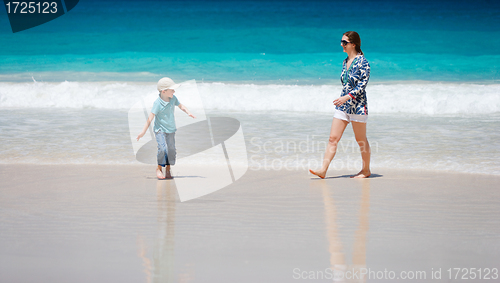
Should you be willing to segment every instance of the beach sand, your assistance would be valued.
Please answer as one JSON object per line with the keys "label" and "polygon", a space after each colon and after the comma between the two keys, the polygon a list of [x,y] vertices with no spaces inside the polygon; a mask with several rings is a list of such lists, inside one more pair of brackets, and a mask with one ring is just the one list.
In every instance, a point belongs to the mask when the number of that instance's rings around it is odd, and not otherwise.
{"label": "beach sand", "polygon": [[[373,271],[363,279],[345,282],[386,282],[379,271],[393,271],[396,277],[403,272],[425,271],[425,280],[409,280],[413,282],[450,282],[449,268],[500,268],[500,192],[498,188],[500,176],[395,170],[374,170],[372,178],[363,180],[347,178],[355,172],[329,171],[326,179],[320,180],[301,170],[249,171],[236,182],[211,194],[185,202],[180,202],[174,181],[156,180],[153,166],[67,165],[10,165],[0,165],[0,282],[289,282],[316,279],[312,282],[328,282],[332,269]],[[175,178],[192,178],[174,170]],[[441,280],[436,279],[437,271],[441,271]]]}

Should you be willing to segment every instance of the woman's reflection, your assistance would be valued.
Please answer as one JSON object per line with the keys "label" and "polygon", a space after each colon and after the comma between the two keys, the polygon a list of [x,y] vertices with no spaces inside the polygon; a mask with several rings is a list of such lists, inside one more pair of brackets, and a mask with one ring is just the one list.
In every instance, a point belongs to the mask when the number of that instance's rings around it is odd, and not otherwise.
{"label": "woman's reflection", "polygon": [[329,246],[330,260],[330,265],[335,275],[335,281],[344,282],[351,281],[366,282],[366,278],[360,275],[360,269],[366,269],[366,236],[369,226],[369,204],[370,192],[369,179],[359,180],[362,184],[361,197],[361,203],[359,213],[359,225],[355,235],[352,264],[350,267],[347,266],[340,237],[338,231],[337,219],[338,215],[336,209],[333,197],[331,195],[331,191],[324,180],[317,182],[321,185],[325,211],[325,222]]}

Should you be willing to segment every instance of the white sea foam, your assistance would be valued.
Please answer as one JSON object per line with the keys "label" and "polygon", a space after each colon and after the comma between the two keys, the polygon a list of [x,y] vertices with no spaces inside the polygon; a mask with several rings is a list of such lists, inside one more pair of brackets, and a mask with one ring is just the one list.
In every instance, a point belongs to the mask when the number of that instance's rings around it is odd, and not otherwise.
{"label": "white sea foam", "polygon": [[41,82],[21,83],[0,83],[0,108],[68,108],[83,109],[87,108],[104,109],[126,109],[132,106],[140,96],[156,91],[155,84],[114,82],[65,82],[56,83]]}
{"label": "white sea foam", "polygon": [[[405,83],[370,84],[367,89],[368,103],[370,113],[409,113],[426,115],[481,114],[496,113],[500,112],[500,84],[492,84],[411,82]],[[156,92],[155,83],[135,82],[65,82],[56,83],[46,82],[0,83],[0,108],[24,108],[129,109],[140,97]],[[205,110],[261,111],[320,112],[328,113],[333,111],[332,101],[340,95],[340,85],[301,85],[212,83],[198,83],[199,92],[203,99]],[[182,100],[182,89],[179,89],[177,95],[180,101],[189,106],[189,101]]]}
{"label": "white sea foam", "polygon": [[[370,85],[367,89],[368,104],[370,113],[411,113],[429,115],[452,114],[480,114],[500,112],[500,85],[457,84],[445,83],[399,83],[395,84],[378,84]],[[325,85],[315,86],[293,85],[245,85],[213,83],[199,85],[200,91],[206,98],[205,107],[211,109],[245,111],[277,111],[310,112],[332,112],[334,107],[332,101],[339,96],[341,90],[340,86]]]}

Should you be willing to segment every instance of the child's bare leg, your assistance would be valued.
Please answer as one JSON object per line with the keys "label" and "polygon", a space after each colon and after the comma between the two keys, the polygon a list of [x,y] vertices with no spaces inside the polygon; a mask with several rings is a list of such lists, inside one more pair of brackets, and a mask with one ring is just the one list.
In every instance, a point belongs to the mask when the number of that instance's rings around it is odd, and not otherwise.
{"label": "child's bare leg", "polygon": [[162,166],[160,165],[158,165],[156,172],[157,178],[160,179],[165,179],[165,175],[164,177],[162,170]]}
{"label": "child's bare leg", "polygon": [[166,165],[165,178],[166,179],[173,179],[172,175],[171,177],[170,169],[170,165]]}

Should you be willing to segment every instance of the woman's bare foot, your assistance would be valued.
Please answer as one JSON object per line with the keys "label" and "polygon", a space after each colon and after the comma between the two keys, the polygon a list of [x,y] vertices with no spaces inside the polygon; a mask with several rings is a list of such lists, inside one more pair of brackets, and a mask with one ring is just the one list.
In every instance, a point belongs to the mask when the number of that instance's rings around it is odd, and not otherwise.
{"label": "woman's bare foot", "polygon": [[323,179],[325,178],[326,172],[314,171],[310,169],[309,171],[310,173],[319,177]]}
{"label": "woman's bare foot", "polygon": [[353,176],[350,177],[352,178],[366,178],[370,177],[371,173],[370,170],[361,170],[360,172]]}
{"label": "woman's bare foot", "polygon": [[158,179],[165,179],[165,177],[160,169],[157,168],[156,173]]}

